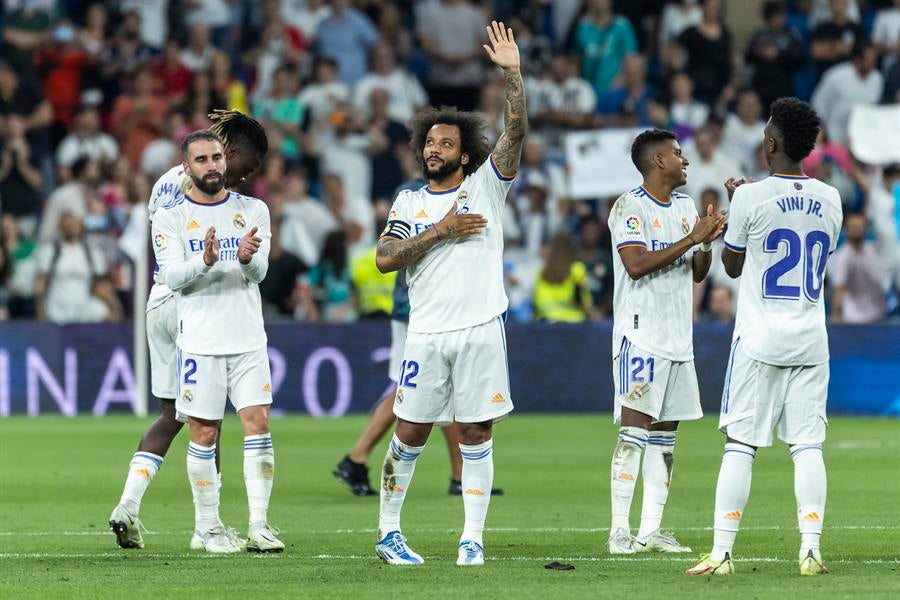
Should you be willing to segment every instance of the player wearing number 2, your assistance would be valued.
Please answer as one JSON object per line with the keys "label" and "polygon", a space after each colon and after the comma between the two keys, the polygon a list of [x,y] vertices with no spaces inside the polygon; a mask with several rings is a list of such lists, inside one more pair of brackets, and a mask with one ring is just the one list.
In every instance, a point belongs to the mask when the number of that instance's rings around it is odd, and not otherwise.
{"label": "player wearing number 2", "polygon": [[193,181],[193,189],[170,200],[157,210],[152,225],[153,246],[159,268],[158,279],[178,294],[178,370],[175,410],[189,418],[190,440],[187,453],[187,468],[196,510],[196,528],[208,553],[231,553],[241,551],[224,529],[218,514],[219,497],[214,460],[218,424],[223,418],[227,396],[238,412],[244,432],[244,475],[250,512],[247,551],[282,551],[284,546],[266,520],[274,473],[274,455],[268,420],[269,406],[272,402],[271,381],[258,283],[266,276],[271,233],[269,211],[263,202],[224,189],[226,164],[223,143],[213,131],[203,130],[190,134],[182,144],[183,168]]}
{"label": "player wearing number 2", "polygon": [[804,175],[801,163],[814,147],[821,123],[810,105],[795,98],[782,98],[773,103],[762,143],[771,176],[756,183],[730,180],[725,184],[732,198],[730,219],[722,259],[727,273],[734,278],[742,275],[732,347],[726,371],[719,426],[727,437],[716,490],[713,550],[685,574],[733,574],[732,549],[749,494],[753,462],[758,447],[773,445],[773,428],[788,445],[794,463],[797,516],[801,536],[800,571],[802,575],[826,574],[818,545],[825,511],[826,475],[822,452],[826,429],[826,402],[829,373],[823,290],[826,259],[835,248],[842,222],[841,200],[837,189]]}
{"label": "player wearing number 2", "polygon": [[[613,554],[632,554],[636,552],[686,552],[691,550],[679,544],[672,535],[659,531],[671,477],[678,421],[699,419],[702,415],[693,357],[692,330],[692,282],[702,281],[711,265],[710,243],[724,229],[725,217],[707,208],[705,217],[699,218],[693,199],[673,190],[686,184],[688,160],[684,158],[674,132],[651,129],[638,135],[632,144],[632,161],[643,177],[643,184],[619,197],[610,212],[609,225],[615,250],[614,277],[613,371],[615,390],[615,420],[620,427],[611,465],[612,520],[607,550]],[[629,513],[643,453],[644,496],[640,527],[637,538],[630,535]]]}
{"label": "player wearing number 2", "polygon": [[482,536],[491,493],[493,476],[492,423],[512,411],[507,366],[503,314],[509,305],[503,287],[503,238],[501,218],[507,192],[518,169],[527,122],[523,82],[519,67],[519,53],[511,30],[494,21],[487,29],[490,45],[483,46],[494,63],[503,68],[506,85],[505,129],[492,152],[483,135],[484,121],[476,115],[447,108],[422,112],[412,120],[412,146],[419,154],[428,185],[416,191],[401,191],[390,213],[388,225],[378,244],[376,262],[382,273],[407,267],[410,305],[409,325],[394,407],[398,422],[382,469],[379,526],[376,554],[391,565],[418,565],[424,560],[407,546],[400,529],[400,511],[419,456],[434,424],[459,423],[465,525],[458,547],[457,565],[484,565]]}

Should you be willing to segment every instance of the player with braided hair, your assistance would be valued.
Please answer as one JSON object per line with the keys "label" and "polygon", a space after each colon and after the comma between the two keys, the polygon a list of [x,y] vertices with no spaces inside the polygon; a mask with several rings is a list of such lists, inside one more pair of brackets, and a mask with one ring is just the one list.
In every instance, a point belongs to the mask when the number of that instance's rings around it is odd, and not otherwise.
{"label": "player with braided hair", "polygon": [[[121,548],[144,548],[138,515],[141,500],[162,463],[171,443],[187,421],[176,413],[175,407],[178,373],[176,342],[178,327],[175,292],[159,282],[154,282],[147,303],[147,335],[151,362],[151,391],[160,401],[160,413],[141,438],[138,448],[131,460],[122,496],[109,519],[109,526],[115,534],[117,543]],[[256,121],[236,110],[217,110],[208,115],[213,124],[209,130],[223,142],[226,158],[225,187],[230,189],[240,184],[259,167],[268,149],[268,143],[263,127]],[[188,193],[193,187],[192,179],[180,164],[163,174],[153,187],[148,207],[150,222],[158,208],[172,202]],[[196,532],[191,542],[191,549],[202,549],[202,542]],[[233,541],[240,542],[233,530],[228,530]],[[218,471],[219,457],[217,449],[215,458]],[[220,477],[215,484],[220,486]]]}

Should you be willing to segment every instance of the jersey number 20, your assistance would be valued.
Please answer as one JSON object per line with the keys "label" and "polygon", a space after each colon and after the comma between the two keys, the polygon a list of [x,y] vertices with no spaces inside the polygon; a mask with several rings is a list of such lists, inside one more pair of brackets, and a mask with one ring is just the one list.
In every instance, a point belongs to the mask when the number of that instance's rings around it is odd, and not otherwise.
{"label": "jersey number 20", "polygon": [[[786,254],[763,273],[763,298],[796,300],[800,298],[801,286],[779,284],[779,280],[797,267],[803,258],[802,286],[805,297],[812,302],[818,302],[823,285],[823,276],[828,255],[830,251],[830,238],[824,231],[816,230],[810,231],[803,241],[795,230],[780,228],[771,231],[764,241],[764,252],[769,253],[778,252],[782,243],[786,244]],[[818,253],[814,252],[818,246]]]}

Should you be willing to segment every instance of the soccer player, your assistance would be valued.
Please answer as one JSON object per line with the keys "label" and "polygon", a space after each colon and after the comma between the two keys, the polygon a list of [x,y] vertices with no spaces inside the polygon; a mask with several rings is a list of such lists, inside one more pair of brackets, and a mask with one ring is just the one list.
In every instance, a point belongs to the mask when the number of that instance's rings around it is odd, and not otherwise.
{"label": "soccer player", "polygon": [[[144,544],[140,530],[139,511],[142,498],[161,465],[171,443],[187,419],[176,417],[175,400],[177,383],[176,340],[178,332],[175,293],[156,278],[147,301],[147,338],[150,351],[151,391],[160,401],[160,414],[141,438],[137,451],[132,458],[121,499],[110,516],[109,524],[116,536],[117,544],[123,548],[143,548]],[[225,176],[226,188],[235,187],[258,168],[269,147],[265,133],[259,123],[237,111],[222,110],[208,115],[213,123],[211,129],[225,141],[225,154],[228,167]],[[151,221],[157,209],[180,194],[190,191],[194,182],[180,164],[161,176],[154,186],[148,204],[149,217]],[[202,549],[199,533],[195,531],[190,544],[192,549]],[[218,472],[219,454],[217,447],[216,466]],[[215,484],[221,485],[218,476]]]}
{"label": "soccer player", "polygon": [[503,285],[503,239],[501,219],[505,198],[518,167],[527,124],[519,52],[510,29],[495,21],[487,28],[490,45],[483,45],[490,59],[503,69],[506,85],[505,128],[492,152],[483,135],[485,124],[479,116],[452,108],[432,109],[417,114],[412,123],[412,147],[419,154],[428,186],[415,192],[404,191],[396,199],[386,228],[378,244],[376,262],[382,273],[407,268],[410,306],[409,326],[394,407],[398,422],[382,468],[379,526],[376,554],[391,565],[418,565],[424,559],[408,547],[400,527],[400,511],[418,459],[434,424],[460,423],[465,524],[458,548],[457,565],[483,565],[483,532],[493,480],[492,424],[513,410],[510,396],[503,317],[508,305]]}
{"label": "soccer player", "polygon": [[730,179],[726,183],[731,200],[730,220],[721,261],[731,278],[742,276],[731,352],[726,369],[719,428],[727,437],[716,489],[713,550],[685,573],[689,575],[729,575],[733,573],[732,549],[750,491],[752,468],[758,446],[771,447],[775,427],[779,438],[788,444],[794,464],[794,482],[800,538],[800,575],[826,574],[819,547],[826,502],[826,474],[822,451],[826,433],[826,403],[829,375],[828,346],[822,290],[827,257],[836,247],[842,221],[842,206],[838,190],[804,174],[801,163],[813,148],[820,128],[820,119],[808,104],[795,98],[782,98],[772,103],[770,119],[765,127],[763,145],[770,177],[753,183]]}
{"label": "soccer player", "polygon": [[[408,287],[405,270],[399,270],[393,293],[393,306],[391,322],[391,342],[389,366],[389,378],[393,384],[378,402],[363,431],[349,454],[345,455],[333,470],[334,476],[346,484],[355,496],[370,496],[378,494],[371,487],[368,475],[368,459],[373,449],[395,423],[394,402],[406,338],[409,315]],[[462,496],[461,476],[462,460],[459,448],[460,439],[456,425],[450,425],[442,428],[447,445],[451,466],[451,478],[448,494],[452,496]],[[503,495],[504,490],[500,488],[492,488],[491,495]],[[416,190],[423,186],[423,182],[407,189]]]}
{"label": "soccer player", "polygon": [[[659,530],[671,480],[678,422],[699,419],[702,415],[693,357],[692,334],[692,283],[704,280],[711,263],[710,244],[725,227],[724,213],[713,214],[710,206],[705,217],[699,218],[693,198],[673,190],[686,184],[688,160],[682,155],[675,133],[656,129],[642,132],[634,139],[630,158],[643,177],[643,184],[617,198],[608,221],[616,256],[614,260],[614,284],[613,375],[615,387],[615,422],[620,426],[611,466],[612,520],[607,550],[612,554],[632,554],[636,552],[690,552],[671,535]],[[630,534],[629,513],[643,453],[644,498],[639,532],[635,539]]]}

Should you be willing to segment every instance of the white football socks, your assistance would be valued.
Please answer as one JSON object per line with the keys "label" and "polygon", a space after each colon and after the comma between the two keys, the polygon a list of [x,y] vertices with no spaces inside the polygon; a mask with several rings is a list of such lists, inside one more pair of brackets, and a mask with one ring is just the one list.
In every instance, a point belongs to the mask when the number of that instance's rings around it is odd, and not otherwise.
{"label": "white football socks", "polygon": [[244,436],[244,475],[249,507],[249,523],[267,522],[267,511],[272,490],[275,468],[275,461],[271,433]]}
{"label": "white football socks", "polygon": [[794,464],[794,485],[798,511],[797,515],[799,529],[801,536],[800,559],[806,558],[810,549],[817,560],[821,560],[819,545],[825,513],[827,482],[826,473],[821,444],[802,444],[791,447],[791,454]]}
{"label": "white football socks", "polygon": [[650,431],[643,459],[642,475],[643,481],[643,501],[640,526],[637,538],[644,539],[660,528],[663,513],[667,499],[672,475],[674,450],[676,441],[676,433],[672,431]]}
{"label": "white football socks", "polygon": [[726,553],[731,553],[750,492],[753,463],[756,451],[752,448],[738,443],[726,443],[717,483],[714,519],[714,544],[711,556],[712,560],[720,561],[725,558]]}
{"label": "white football socks", "polygon": [[189,442],[187,453],[187,469],[195,506],[195,528],[201,535],[219,525],[219,489],[215,461],[215,445],[208,447]]}
{"label": "white football socks", "polygon": [[138,516],[142,499],[152,479],[162,465],[163,457],[149,452],[138,451],[134,454],[129,466],[129,471],[119,504],[123,506],[132,516]]}
{"label": "white football socks", "polygon": [[619,429],[618,438],[611,464],[611,491],[612,513],[611,533],[620,528],[630,531],[629,516],[637,477],[639,472],[641,456],[648,440],[649,432],[641,428],[624,426]]}
{"label": "white football socks", "polygon": [[400,515],[404,499],[415,470],[416,461],[424,448],[404,444],[394,433],[383,464],[381,480],[379,522],[379,539],[383,538],[388,532],[400,530]]}
{"label": "white football socks", "polygon": [[461,541],[474,541],[483,547],[483,531],[491,497],[493,473],[492,439],[480,444],[474,445],[465,445],[460,442],[459,447],[463,462],[461,480],[465,519]]}

